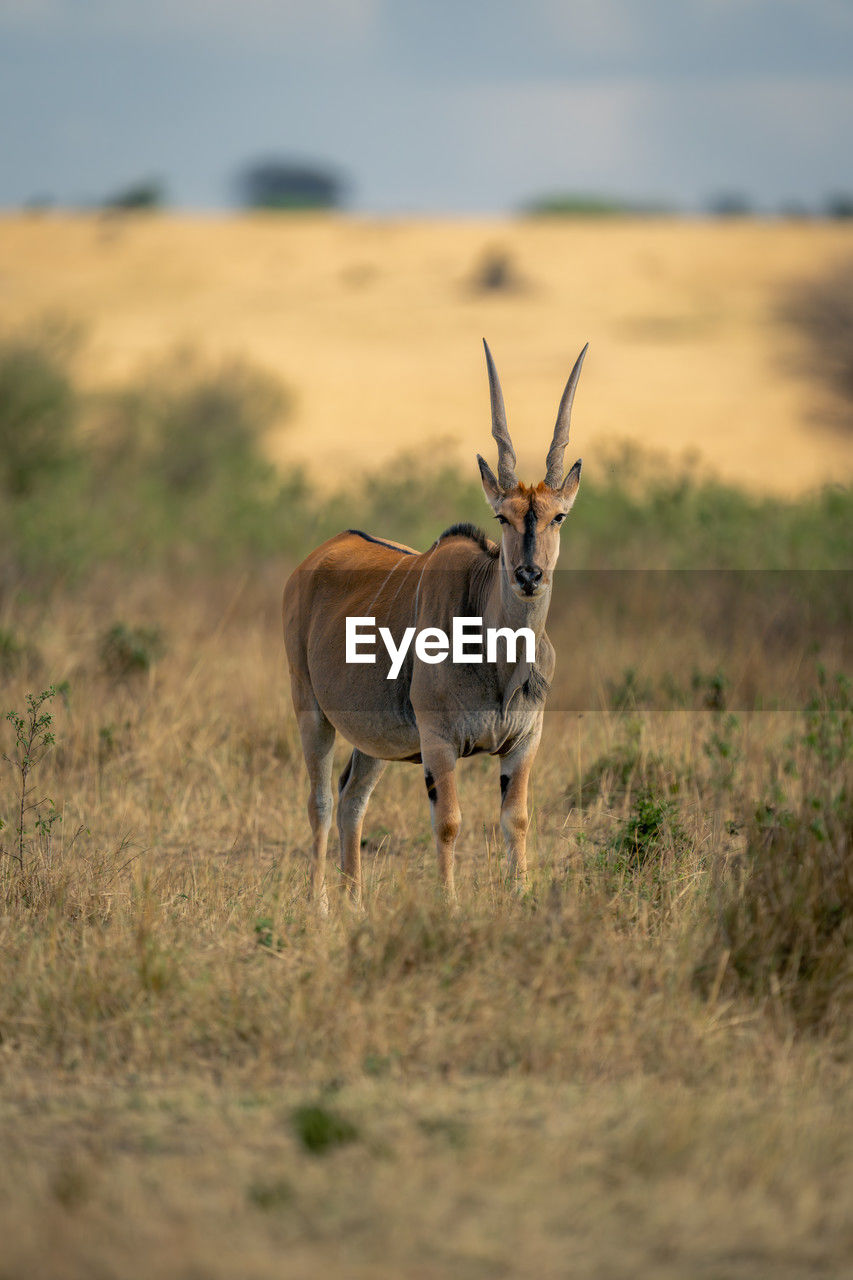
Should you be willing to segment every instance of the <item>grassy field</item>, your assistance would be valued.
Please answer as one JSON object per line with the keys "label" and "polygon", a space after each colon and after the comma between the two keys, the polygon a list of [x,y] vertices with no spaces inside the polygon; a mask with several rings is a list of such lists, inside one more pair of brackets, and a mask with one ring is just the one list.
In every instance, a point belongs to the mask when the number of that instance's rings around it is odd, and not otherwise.
{"label": "grassy field", "polygon": [[[0,243],[12,314],[24,321],[51,307],[85,318],[90,338],[76,353],[54,334],[0,343],[0,711],[0,766],[0,1276],[185,1278],[522,1276],[853,1277],[853,1112],[850,1083],[853,977],[851,493],[840,484],[814,491],[817,478],[845,479],[846,438],[813,428],[799,407],[819,404],[823,388],[779,370],[789,337],[768,301],[782,281],[830,262],[850,233],[829,227],[490,226],[380,228],[348,223],[47,220],[7,220]],[[602,330],[601,363],[579,396],[576,435],[623,403],[644,425],[664,403],[656,445],[675,443],[677,387],[703,412],[745,397],[756,436],[719,419],[721,475],[736,456],[743,488],[657,457],[623,452],[585,477],[568,526],[550,626],[559,661],[532,787],[531,889],[520,897],[504,886],[496,761],[460,762],[459,910],[441,902],[421,770],[395,765],[380,782],[365,823],[365,908],[355,914],[332,882],[330,918],[320,921],[306,904],[309,841],[301,754],[288,692],[278,606],[284,577],[316,540],[351,522],[423,546],[453,519],[483,520],[482,496],[440,449],[425,464],[414,446],[441,404],[464,451],[489,445],[478,341],[481,327],[507,350],[505,389],[544,451],[570,342],[556,321],[571,281],[569,246],[579,247],[577,294]],[[367,473],[317,489],[304,440],[353,459],[352,429],[339,428],[349,376],[358,389],[356,425],[373,436]],[[703,271],[714,320],[703,330],[618,330],[618,314],[683,316],[698,294],[666,294],[662,281],[697,281]],[[506,245],[527,288],[486,298],[468,288],[472,271],[494,239]],[[269,470],[255,448],[289,402],[284,475]],[[643,293],[619,303],[619,265],[655,252]],[[139,371],[183,334],[200,346],[200,360]],[[282,374],[283,389],[248,367],[211,360],[226,349]],[[794,480],[780,460],[807,440],[806,463]],[[741,371],[725,389],[715,362],[726,351]],[[284,259],[294,291],[284,300],[275,270]],[[27,450],[10,404],[28,415]],[[408,426],[388,430],[390,405]],[[736,261],[753,272],[735,288]]]}
{"label": "grassy field", "polygon": [[[521,901],[503,889],[494,761],[461,764],[460,911],[451,917],[437,897],[431,834],[419,769],[392,768],[375,796],[366,828],[367,909],[357,916],[334,894],[330,921],[321,925],[305,906],[308,839],[297,736],[286,693],[272,578],[197,583],[193,593],[155,578],[120,584],[110,572],[80,595],[15,604],[15,625],[34,643],[5,689],[15,707],[50,674],[71,688],[50,702],[57,744],[32,777],[35,800],[50,796],[62,818],[45,835],[28,814],[24,873],[6,858],[0,944],[2,1275],[366,1275],[848,1275],[853,1152],[849,1086],[850,908],[849,711],[837,689],[824,690],[819,747],[801,715],[781,712],[733,716],[724,710],[560,712],[558,694],[533,782],[532,891]],[[126,616],[160,621],[167,652],[148,671],[117,667],[102,642],[119,594]],[[14,777],[5,775],[4,810],[14,829]]]}

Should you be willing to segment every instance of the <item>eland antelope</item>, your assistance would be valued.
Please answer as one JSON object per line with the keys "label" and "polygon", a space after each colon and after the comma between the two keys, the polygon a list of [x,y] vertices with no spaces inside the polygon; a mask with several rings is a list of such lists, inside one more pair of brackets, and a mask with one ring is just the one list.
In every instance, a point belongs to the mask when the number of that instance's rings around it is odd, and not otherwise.
{"label": "eland antelope", "polygon": [[[562,476],[573,399],[587,347],[579,355],[562,396],[543,481],[531,488],[518,480],[500,384],[488,345],[484,343],[490,389],[492,430],[498,448],[498,477],[477,454],[484,495],[502,529],[498,545],[471,524],[449,527],[425,553],[354,529],[342,532],[315,549],[290,577],[284,589],[283,621],[293,700],[310,784],[308,810],[313,837],[312,896],[326,909],[325,866],[332,811],[332,771],[336,731],[354,747],[338,782],[338,819],[343,873],[356,902],[361,892],[361,831],[368,800],[388,761],[422,763],[442,882],[448,897],[454,898],[454,849],[461,822],[454,772],[457,759],[485,751],[500,758],[501,821],[511,878],[525,882],[528,780],[541,735],[544,707],[555,664],[554,650],[545,631],[562,524],[575,501],[581,473],[580,459]],[[440,661],[438,636],[450,633],[455,619],[479,620],[507,644],[493,648],[493,660]],[[394,678],[382,652],[345,661],[351,620],[380,627],[398,656]],[[535,640],[535,659],[528,648],[519,658],[510,643],[524,628]],[[412,649],[411,638],[417,630],[426,641]]]}

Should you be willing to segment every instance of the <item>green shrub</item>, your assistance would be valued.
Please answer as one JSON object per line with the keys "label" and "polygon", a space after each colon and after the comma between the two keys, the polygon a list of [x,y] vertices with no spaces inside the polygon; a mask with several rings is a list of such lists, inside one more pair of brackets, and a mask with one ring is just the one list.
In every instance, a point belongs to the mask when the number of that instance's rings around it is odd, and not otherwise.
{"label": "green shrub", "polygon": [[740,726],[738,718],[731,714],[716,714],[709,735],[701,746],[709,764],[712,790],[716,792],[733,790],[742,760],[742,750],[737,737]]}
{"label": "green shrub", "polygon": [[26,640],[21,639],[14,630],[0,626],[0,676],[10,676],[27,668],[31,674],[39,674],[43,668],[43,660],[38,647]]}
{"label": "green shrub", "polygon": [[282,387],[272,376],[239,359],[208,367],[190,352],[178,351],[147,371],[137,383],[112,396],[103,397],[99,406],[101,463],[110,471],[129,471],[164,486],[173,497],[198,493],[218,483],[240,485],[272,475],[270,468],[261,462],[258,451],[259,436],[288,408],[288,399]]}
{"label": "green shrub", "polygon": [[279,952],[284,946],[284,940],[275,930],[275,922],[272,917],[265,916],[257,919],[254,924],[254,929],[257,945]]}
{"label": "green shrub", "polygon": [[[631,794],[643,789],[653,792],[674,791],[679,787],[681,770],[676,761],[658,754],[651,754],[643,750],[643,721],[635,718],[623,722],[624,738],[597,757],[583,773],[580,780],[580,800],[583,805],[591,804],[600,796],[604,796],[610,804],[623,801]],[[578,784],[567,789],[567,799],[577,798]]]}
{"label": "green shrub", "polygon": [[634,793],[632,810],[613,838],[612,847],[619,868],[631,872],[640,870],[659,859],[666,848],[683,848],[685,838],[679,822],[675,803],[657,787],[648,782],[643,782]]}
{"label": "green shrub", "polygon": [[706,709],[716,711],[725,711],[727,703],[727,693],[729,686],[729,682],[723,672],[718,670],[708,676],[694,669],[691,681],[692,690]]}
{"label": "green shrub", "polygon": [[324,1154],[335,1147],[354,1141],[358,1136],[358,1130],[351,1122],[337,1113],[319,1104],[298,1106],[291,1114],[291,1122],[295,1133],[305,1149],[315,1154]]}
{"label": "green shrub", "polygon": [[[449,460],[442,452],[406,454],[361,478],[319,491],[296,466],[282,477],[260,452],[260,436],[290,408],[291,396],[268,374],[238,360],[212,365],[184,352],[170,356],[120,392],[81,399],[67,373],[67,346],[48,333],[0,345],[0,484],[14,499],[0,505],[1,568],[22,574],[57,573],[80,575],[103,562],[218,566],[277,557],[296,562],[322,539],[350,526],[426,549],[447,526],[466,520],[498,533],[485,507],[474,460]],[[853,559],[853,492],[838,487],[794,501],[750,496],[632,447],[599,460],[599,478],[585,476],[581,497],[567,525],[562,566],[581,569],[656,567],[846,568]],[[647,692],[638,685],[612,691],[617,701],[644,701]],[[72,425],[83,412],[87,427],[75,451]],[[818,589],[814,574],[807,584],[812,599]],[[814,600],[812,610],[821,614],[826,602]],[[725,696],[709,688],[703,697]],[[554,617],[561,606],[556,590]]]}
{"label": "green shrub", "polygon": [[337,502],[339,514],[349,516],[338,528],[349,524],[401,542],[420,550],[426,550],[441,532],[455,523],[469,521],[479,526],[487,524],[487,534],[497,538],[497,526],[487,511],[474,459],[468,470],[436,459],[405,453],[378,471],[370,473]]}
{"label": "green shrub", "polygon": [[655,693],[649,681],[638,677],[635,667],[627,667],[619,680],[608,679],[606,683],[609,703],[614,711],[621,714],[651,705]]}
{"label": "green shrub", "polygon": [[25,653],[25,647],[18,639],[14,632],[6,628],[0,628],[0,674],[7,675],[16,670],[23,660]]}
{"label": "green shrub", "polygon": [[67,356],[58,341],[36,334],[23,334],[0,341],[0,491],[15,498],[31,493],[47,475],[54,474],[68,463],[74,452],[73,436],[78,406],[77,396],[67,368]]}
{"label": "green shrub", "polygon": [[282,1177],[271,1179],[263,1179],[252,1182],[247,1191],[248,1202],[257,1208],[269,1212],[284,1208],[292,1204],[295,1198],[295,1194],[292,1184],[286,1179]]}
{"label": "green shrub", "polygon": [[102,665],[106,673],[114,677],[121,678],[148,671],[163,654],[164,644],[160,628],[131,627],[118,621],[102,637],[99,650]]}
{"label": "green shrub", "polygon": [[580,783],[580,798],[583,805],[591,804],[601,793],[614,797],[620,797],[626,794],[633,778],[639,770],[641,758],[640,735],[638,722],[632,722],[629,734],[625,741],[617,744],[610,750],[601,754],[583,774]]}

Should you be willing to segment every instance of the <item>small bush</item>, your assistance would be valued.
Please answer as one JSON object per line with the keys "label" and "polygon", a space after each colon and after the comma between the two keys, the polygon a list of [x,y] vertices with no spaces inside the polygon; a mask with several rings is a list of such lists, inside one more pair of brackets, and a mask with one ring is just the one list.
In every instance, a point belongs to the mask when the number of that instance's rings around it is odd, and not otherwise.
{"label": "small bush", "polygon": [[517,268],[511,253],[507,249],[500,247],[491,247],[484,252],[472,275],[471,288],[475,293],[514,293],[525,287],[525,283]]}
{"label": "small bush", "polygon": [[295,1133],[305,1149],[315,1154],[324,1154],[335,1147],[354,1141],[358,1136],[358,1130],[351,1122],[323,1106],[318,1105],[305,1105],[295,1108],[291,1115],[291,1122]]}
{"label": "small bush", "polygon": [[[583,805],[592,804],[599,796],[603,796],[611,803],[625,800],[636,787],[660,791],[679,787],[680,769],[676,762],[659,754],[645,752],[642,745],[643,725],[639,719],[631,719],[625,723],[625,737],[610,749],[596,758],[583,774],[580,783],[580,798]],[[567,795],[569,799],[577,795],[577,787],[568,788]]]}
{"label": "small bush", "polygon": [[639,769],[641,754],[639,733],[632,733],[626,741],[618,744],[611,750],[600,755],[584,773],[580,785],[581,802],[585,805],[592,803],[601,794],[618,797],[627,794],[631,781]]}
{"label": "small bush", "polygon": [[651,705],[654,694],[653,686],[649,681],[638,677],[635,668],[629,667],[624,670],[622,677],[618,681],[610,679],[607,682],[608,702],[615,712],[620,713],[635,711],[639,708]]}
{"label": "small bush", "polygon": [[727,691],[730,683],[722,671],[718,670],[709,675],[694,670],[691,681],[692,691],[706,709],[716,711],[725,711],[727,703]]}
{"label": "small bush", "polygon": [[451,1117],[437,1117],[422,1117],[418,1122],[418,1126],[427,1137],[444,1139],[448,1146],[457,1150],[464,1149],[468,1142],[469,1133],[467,1123]]}
{"label": "small bush", "polygon": [[20,660],[22,652],[22,647],[13,632],[3,627],[0,631],[0,672],[8,674],[14,671]]}
{"label": "small bush", "polygon": [[678,821],[675,803],[650,783],[643,783],[634,794],[632,811],[615,835],[612,846],[621,868],[632,872],[640,870],[659,858],[664,849],[671,846],[680,847],[684,845],[684,834]]}
{"label": "small bush", "polygon": [[272,917],[264,917],[257,918],[254,924],[254,929],[257,945],[278,952],[284,947],[284,939],[275,932],[275,923]]}
{"label": "small bush", "polygon": [[714,723],[702,747],[709,764],[711,787],[716,792],[733,791],[742,761],[742,750],[737,737],[740,726],[738,718],[731,714],[714,716]]}
{"label": "small bush", "polygon": [[296,1196],[292,1184],[283,1177],[271,1180],[266,1179],[253,1182],[248,1188],[247,1195],[249,1202],[257,1208],[268,1212],[283,1208],[291,1204]]}
{"label": "small bush", "polygon": [[20,637],[18,633],[9,628],[0,627],[0,676],[10,676],[25,670],[34,675],[40,675],[44,667],[44,662],[39,648],[34,644]]}
{"label": "small bush", "polygon": [[148,671],[164,652],[162,632],[159,628],[132,627],[118,621],[104,635],[100,644],[100,657],[103,668],[107,674],[117,678],[123,678]]}
{"label": "small bush", "polygon": [[219,483],[244,486],[250,477],[270,471],[259,459],[258,438],[287,408],[287,397],[274,377],[239,359],[208,368],[192,352],[178,351],[155,366],[135,385],[102,400],[100,429],[101,463],[111,471],[129,471],[163,485],[173,495],[192,495]]}

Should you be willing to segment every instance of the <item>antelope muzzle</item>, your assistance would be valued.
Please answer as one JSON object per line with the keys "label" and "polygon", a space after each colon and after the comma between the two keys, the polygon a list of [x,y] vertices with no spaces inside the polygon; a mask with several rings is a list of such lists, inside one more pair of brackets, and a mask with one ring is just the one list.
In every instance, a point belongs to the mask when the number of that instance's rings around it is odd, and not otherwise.
{"label": "antelope muzzle", "polygon": [[522,565],[515,569],[514,574],[515,580],[523,595],[530,597],[536,594],[541,584],[543,573],[541,568],[531,565]]}

